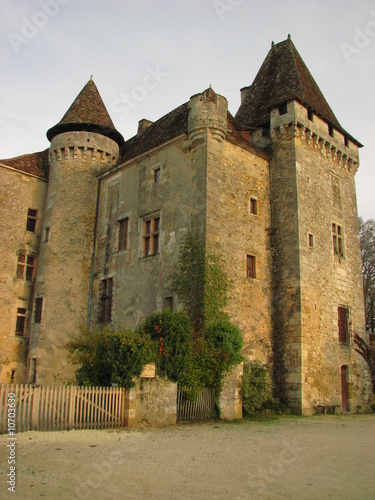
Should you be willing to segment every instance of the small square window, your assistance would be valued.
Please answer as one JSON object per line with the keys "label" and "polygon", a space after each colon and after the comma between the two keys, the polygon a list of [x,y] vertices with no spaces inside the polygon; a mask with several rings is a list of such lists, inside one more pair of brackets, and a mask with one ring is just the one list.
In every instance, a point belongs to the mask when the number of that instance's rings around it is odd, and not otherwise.
{"label": "small square window", "polygon": [[165,309],[169,309],[171,311],[175,310],[174,309],[174,301],[173,296],[168,296],[170,297],[165,297],[164,300],[163,308]]}
{"label": "small square window", "polygon": [[43,298],[41,297],[35,299],[35,303],[34,320],[35,323],[41,323],[42,315],[43,302]]}
{"label": "small square window", "polygon": [[160,176],[161,170],[160,168],[156,168],[155,170],[154,168],[154,183],[159,183],[160,181]]}
{"label": "small square window", "polygon": [[27,222],[26,226],[26,230],[31,232],[35,232],[36,228],[38,212],[37,210],[29,208],[28,211]]}
{"label": "small square window", "polygon": [[117,250],[118,251],[126,250],[128,246],[128,234],[129,220],[130,219],[126,218],[125,219],[119,220],[117,226],[118,235]]}
{"label": "small square window", "polygon": [[258,214],[258,208],[257,199],[253,198],[250,198],[250,213],[256,215]]}
{"label": "small square window", "polygon": [[254,278],[256,278],[256,260],[255,256],[247,255],[247,277]]}

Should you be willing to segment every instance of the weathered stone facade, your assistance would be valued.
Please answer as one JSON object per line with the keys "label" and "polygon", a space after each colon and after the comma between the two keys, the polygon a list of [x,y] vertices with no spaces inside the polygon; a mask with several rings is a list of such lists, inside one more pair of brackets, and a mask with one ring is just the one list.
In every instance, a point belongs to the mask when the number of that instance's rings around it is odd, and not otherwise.
{"label": "weathered stone facade", "polygon": [[[7,382],[16,368],[16,380],[25,381],[25,367],[12,351],[18,340],[28,345],[28,382],[49,383],[72,376],[74,368],[68,365],[63,344],[80,325],[108,322],[134,328],[147,315],[166,306],[181,310],[177,297],[171,292],[171,281],[183,239],[189,230],[198,230],[209,252],[219,252],[225,259],[227,272],[232,281],[227,312],[244,333],[244,358],[272,363],[278,395],[287,399],[297,413],[311,414],[319,403],[338,405],[348,412],[367,407],[370,391],[368,374],[361,358],[354,351],[351,340],[353,332],[365,335],[363,297],[354,174],[359,164],[358,149],[361,145],[341,127],[289,38],[271,49],[252,85],[242,90],[242,103],[235,118],[228,111],[227,100],[209,88],[153,123],[141,119],[137,135],[127,141],[117,132],[91,79],[61,121],[49,131],[49,177],[15,159],[2,161],[7,187],[2,198],[9,226],[22,215],[23,221],[12,237],[9,231],[2,244],[7,263],[3,281],[7,289],[1,309],[5,311],[2,334],[2,381]],[[17,253],[28,245],[38,258],[38,267],[35,271],[35,288],[24,280],[16,281]],[[27,304],[29,322],[21,339],[13,334],[19,304]],[[29,206],[38,208],[39,218],[36,234],[24,233],[25,215]],[[31,155],[38,165],[40,153]],[[22,200],[16,193],[22,188]],[[33,319],[30,303],[33,295]]]}

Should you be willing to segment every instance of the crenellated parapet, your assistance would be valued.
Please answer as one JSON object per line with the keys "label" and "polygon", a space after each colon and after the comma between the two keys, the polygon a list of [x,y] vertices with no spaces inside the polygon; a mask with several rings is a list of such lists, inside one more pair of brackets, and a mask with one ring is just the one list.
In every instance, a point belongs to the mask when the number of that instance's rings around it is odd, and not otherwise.
{"label": "crenellated parapet", "polygon": [[279,109],[275,109],[271,111],[270,135],[273,142],[289,138],[294,138],[307,145],[310,149],[351,172],[356,174],[359,164],[358,146],[340,131],[333,129],[323,120],[319,116],[314,116],[313,119],[308,119],[308,110],[302,105],[295,101],[288,103],[287,112],[281,114]]}
{"label": "crenellated parapet", "polygon": [[53,138],[49,152],[49,160],[51,165],[61,162],[73,162],[77,161],[88,165],[93,164],[105,167],[110,167],[116,164],[119,152],[118,144],[111,139],[96,133],[80,131],[60,134]]}
{"label": "crenellated parapet", "polygon": [[109,167],[114,165],[118,158],[111,153],[100,149],[83,146],[75,145],[71,147],[60,147],[49,151],[49,156],[50,164],[66,160],[82,160],[86,162],[93,162],[97,163],[99,161],[100,163]]}

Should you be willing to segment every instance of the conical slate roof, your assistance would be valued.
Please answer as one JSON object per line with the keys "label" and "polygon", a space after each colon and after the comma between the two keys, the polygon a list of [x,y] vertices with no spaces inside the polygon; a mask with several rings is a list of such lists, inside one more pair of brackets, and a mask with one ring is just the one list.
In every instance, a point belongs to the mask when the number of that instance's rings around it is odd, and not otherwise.
{"label": "conical slate roof", "polygon": [[313,110],[318,115],[339,130],[346,133],[337,119],[289,36],[288,39],[277,44],[272,44],[272,47],[262,65],[251,86],[243,88],[244,98],[235,117],[241,127],[248,128],[255,126],[261,126],[269,122],[269,112],[271,108],[291,100],[297,100]]}
{"label": "conical slate roof", "polygon": [[116,130],[97,88],[93,80],[91,78],[81,91],[59,123],[47,131],[47,138],[51,141],[53,137],[61,133],[71,131],[86,131],[95,132],[106,136],[114,140],[120,147],[124,142],[124,137]]}

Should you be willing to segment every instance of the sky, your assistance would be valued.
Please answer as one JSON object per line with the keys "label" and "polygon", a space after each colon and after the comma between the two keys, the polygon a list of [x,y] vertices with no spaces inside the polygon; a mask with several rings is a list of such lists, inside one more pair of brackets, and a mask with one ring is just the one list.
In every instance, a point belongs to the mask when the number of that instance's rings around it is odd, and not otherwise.
{"label": "sky", "polygon": [[0,0],[0,59],[2,66],[0,82],[0,159],[45,150],[49,145],[45,132],[60,120],[92,75],[116,128],[128,139],[136,134],[138,121],[144,118],[154,121],[212,85],[213,90],[227,98],[230,112],[235,115],[240,103],[240,89],[251,84],[273,42],[278,43],[289,35],[342,126],[364,146],[360,151],[360,167],[356,176],[358,212],[366,220],[375,217],[375,171],[373,164],[375,153],[375,0],[367,0],[256,0]]}

